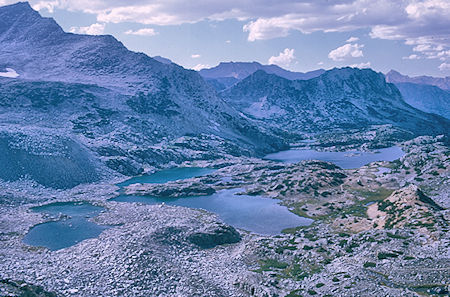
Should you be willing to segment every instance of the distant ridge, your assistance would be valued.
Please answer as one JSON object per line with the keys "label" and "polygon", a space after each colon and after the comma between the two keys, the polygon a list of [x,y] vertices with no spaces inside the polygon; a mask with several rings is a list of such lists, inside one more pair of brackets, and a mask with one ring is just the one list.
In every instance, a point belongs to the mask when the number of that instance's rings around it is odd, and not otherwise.
{"label": "distant ridge", "polygon": [[232,77],[236,79],[241,80],[247,77],[257,71],[262,70],[270,74],[275,74],[281,77],[291,80],[301,79],[303,80],[312,78],[316,77],[325,72],[325,70],[321,69],[305,73],[299,72],[294,72],[286,70],[276,65],[263,65],[257,62],[221,62],[218,66],[208,69],[203,69],[199,71],[200,75],[206,78],[217,78]]}
{"label": "distant ridge", "polygon": [[412,83],[428,85],[436,86],[444,90],[450,90],[450,76],[444,77],[421,76],[413,77],[408,76],[400,73],[394,70],[390,70],[386,75],[387,82],[396,83]]}
{"label": "distant ridge", "polygon": [[450,121],[442,117],[421,111],[408,104],[404,101],[400,92],[394,84],[386,83],[384,75],[369,69],[346,68],[332,69],[315,78],[307,80],[289,80],[260,70],[220,93],[224,100],[249,117],[257,119],[271,126],[290,131],[303,131],[316,132],[335,129],[358,129],[375,125],[390,125],[417,135],[424,135],[449,134],[450,128]]}
{"label": "distant ridge", "polygon": [[221,91],[229,87],[253,74],[257,71],[263,71],[269,74],[274,74],[280,77],[290,80],[305,80],[313,78],[323,74],[326,70],[320,69],[305,73],[288,71],[276,65],[263,65],[257,62],[222,62],[215,67],[207,69],[203,69],[199,71],[200,75],[206,79],[217,91]]}

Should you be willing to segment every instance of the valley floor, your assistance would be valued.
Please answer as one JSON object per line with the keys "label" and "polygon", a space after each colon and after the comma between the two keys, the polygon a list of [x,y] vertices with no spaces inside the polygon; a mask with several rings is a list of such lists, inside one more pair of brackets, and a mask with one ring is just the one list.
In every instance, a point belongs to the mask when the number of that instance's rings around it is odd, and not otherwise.
{"label": "valley floor", "polygon": [[[342,169],[330,163],[315,161],[307,161],[291,164],[259,159],[241,158],[185,162],[180,166],[215,167],[217,171],[204,176],[161,184],[131,185],[125,188],[126,193],[137,195],[166,195],[183,196],[242,187],[244,194],[267,196],[278,199],[294,213],[315,220],[310,226],[284,230],[279,236],[263,236],[232,228],[222,223],[216,215],[205,211],[174,206],[116,202],[108,200],[118,195],[118,187],[110,184],[91,184],[64,191],[53,191],[29,187],[27,191],[16,191],[13,185],[4,189],[0,206],[0,296],[81,296],[386,296],[448,296],[450,283],[450,239],[448,228],[450,199],[449,195],[450,151],[443,138],[421,137],[399,144],[406,154],[394,162],[375,162],[357,169]],[[34,225],[56,219],[30,210],[31,207],[58,201],[84,201],[104,207],[105,211],[93,219],[97,224],[111,226],[97,238],[85,240],[71,247],[54,251],[44,248],[25,245],[21,239]],[[8,204],[8,195],[21,202],[19,193],[24,195],[22,203]],[[305,143],[305,147],[316,148],[314,143]]]}

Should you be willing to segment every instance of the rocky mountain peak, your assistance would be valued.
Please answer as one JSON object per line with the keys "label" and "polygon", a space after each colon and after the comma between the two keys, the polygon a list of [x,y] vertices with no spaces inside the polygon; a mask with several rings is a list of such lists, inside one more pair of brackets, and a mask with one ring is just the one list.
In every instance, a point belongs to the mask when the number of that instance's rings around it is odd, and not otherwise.
{"label": "rocky mountain peak", "polygon": [[275,74],[278,76],[291,80],[301,79],[301,80],[313,78],[318,76],[324,72],[324,70],[320,69],[313,71],[304,73],[300,72],[293,72],[282,68],[276,65],[263,65],[259,63],[254,61],[255,62],[221,62],[218,66],[208,69],[202,69],[199,73],[204,77],[208,79],[229,78],[233,78],[239,80],[244,79],[259,70],[262,70],[270,74]]}
{"label": "rocky mountain peak", "polygon": [[272,74],[268,74],[263,71],[258,71],[230,88],[220,93],[222,97],[236,108],[250,116],[263,120],[272,125],[292,131],[322,131],[326,129],[357,127],[366,127],[370,125],[389,124],[419,134],[430,134],[443,133],[448,125],[445,120],[419,111],[406,104],[395,85],[386,82],[384,75],[369,69],[346,68],[332,69],[317,77],[309,80],[287,80]]}
{"label": "rocky mountain peak", "polygon": [[64,32],[60,26],[51,18],[43,18],[37,11],[33,10],[28,2],[20,2],[15,4],[2,7],[0,7],[0,41],[4,42],[9,41],[19,42],[34,41],[44,42],[55,41],[56,38],[61,36]]}
{"label": "rocky mountain peak", "polygon": [[372,79],[384,81],[384,76],[380,73],[378,73],[371,69],[363,69],[348,67],[342,68],[334,68],[326,72],[320,76],[322,78],[343,80],[352,79]]}
{"label": "rocky mountain peak", "polygon": [[15,13],[18,14],[22,14],[27,12],[33,14],[37,13],[36,12],[27,1],[23,1],[25,2],[18,2],[14,4],[4,6],[0,7],[0,11],[7,11],[11,14]]}

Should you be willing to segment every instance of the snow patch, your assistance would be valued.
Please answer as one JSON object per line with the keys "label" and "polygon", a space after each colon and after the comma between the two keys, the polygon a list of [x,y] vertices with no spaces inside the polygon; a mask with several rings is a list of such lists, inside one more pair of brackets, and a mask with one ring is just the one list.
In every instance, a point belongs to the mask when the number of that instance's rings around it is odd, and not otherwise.
{"label": "snow patch", "polygon": [[261,100],[252,104],[247,108],[245,109],[245,113],[246,112],[257,118],[269,118],[275,115],[279,115],[278,116],[286,114],[285,110],[275,105],[270,105],[267,101],[267,96],[265,96],[259,99]]}
{"label": "snow patch", "polygon": [[6,72],[0,72],[0,77],[15,78],[19,77],[19,75],[14,69],[10,68],[6,68]]}

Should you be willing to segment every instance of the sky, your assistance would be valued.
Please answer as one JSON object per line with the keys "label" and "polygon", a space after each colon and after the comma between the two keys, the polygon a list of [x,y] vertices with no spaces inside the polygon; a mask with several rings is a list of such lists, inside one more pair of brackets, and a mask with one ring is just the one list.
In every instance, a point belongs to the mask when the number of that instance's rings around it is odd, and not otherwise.
{"label": "sky", "polygon": [[[385,73],[392,68],[410,76],[421,75],[450,76],[450,0],[236,0],[30,0],[30,4],[44,16],[52,17],[68,32],[87,34],[111,34],[131,50],[145,53],[151,56],[163,56],[186,68],[198,69],[215,66],[221,62],[255,61],[265,64],[275,64],[290,70],[303,72],[323,68],[350,66],[363,68],[368,67]],[[0,0],[0,6],[17,2],[9,0]]]}

